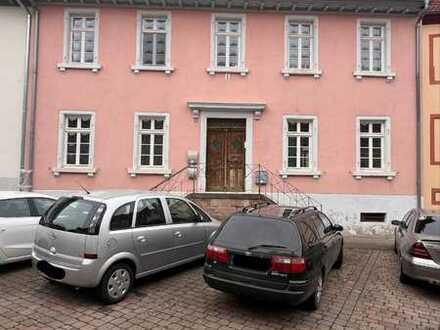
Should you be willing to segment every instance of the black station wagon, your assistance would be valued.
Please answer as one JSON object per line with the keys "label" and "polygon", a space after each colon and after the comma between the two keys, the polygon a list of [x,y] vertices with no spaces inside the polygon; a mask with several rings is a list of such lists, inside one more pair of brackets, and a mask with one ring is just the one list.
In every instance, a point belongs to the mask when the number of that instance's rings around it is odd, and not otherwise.
{"label": "black station wagon", "polygon": [[271,205],[262,208],[235,214],[222,224],[211,239],[206,252],[206,260],[204,268],[204,279],[210,287],[226,292],[268,300],[285,302],[291,305],[296,305],[304,303],[311,309],[317,309],[320,303],[324,282],[332,268],[340,268],[343,261],[343,247],[342,226],[333,224],[326,215],[313,207],[295,209]]}

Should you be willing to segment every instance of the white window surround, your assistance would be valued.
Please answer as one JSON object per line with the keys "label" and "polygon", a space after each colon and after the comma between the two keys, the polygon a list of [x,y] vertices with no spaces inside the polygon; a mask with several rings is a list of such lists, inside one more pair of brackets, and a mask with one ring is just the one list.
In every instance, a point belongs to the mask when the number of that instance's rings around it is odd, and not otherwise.
{"label": "white window surround", "polygon": [[[286,78],[292,75],[308,75],[312,76],[317,79],[321,77],[322,72],[319,68],[319,20],[317,16],[308,16],[290,15],[285,16],[284,33],[284,67],[280,73]],[[293,21],[300,23],[309,22],[313,24],[313,29],[312,56],[313,60],[310,69],[295,69],[289,68],[289,49],[288,34],[289,22]]]}
{"label": "white window surround", "polygon": [[[169,161],[168,157],[169,149],[169,117],[170,117],[168,113],[149,112],[136,112],[134,115],[133,138],[133,163],[132,167],[128,169],[128,174],[132,177],[136,177],[137,175],[148,174],[169,176],[172,172],[169,168]],[[164,126],[163,149],[163,166],[141,166],[139,156],[139,133],[140,119],[144,117],[151,118],[153,119],[158,118],[164,118]]]}
{"label": "white window surround", "polygon": [[[283,156],[282,161],[282,171],[280,171],[280,174],[283,179],[285,179],[289,176],[311,176],[315,179],[320,179],[321,173],[318,169],[318,152],[319,148],[318,143],[318,120],[317,116],[307,115],[284,115],[283,118],[283,141],[282,146],[283,150],[282,155]],[[312,142],[311,159],[311,163],[309,168],[300,168],[296,169],[288,167],[288,120],[306,120],[312,122]]]}
{"label": "white window surround", "polygon": [[[138,73],[142,71],[158,71],[163,72],[167,74],[171,74],[175,70],[171,64],[171,45],[172,29],[171,12],[167,11],[160,11],[138,10],[137,15],[136,50],[136,57],[135,64],[131,66],[131,70],[135,73]],[[165,65],[161,66],[153,65],[144,65],[142,61],[142,44],[143,22],[144,17],[163,17],[167,17],[166,44]]]}
{"label": "white window surround", "polygon": [[[360,80],[366,77],[386,78],[388,82],[396,78],[396,73],[392,71],[391,62],[391,48],[392,43],[391,36],[391,19],[369,18],[361,18],[357,19],[356,32],[356,68],[352,75],[356,78]],[[380,24],[385,26],[385,45],[384,49],[385,55],[385,59],[384,70],[380,72],[368,71],[363,71],[361,67],[361,24]]]}
{"label": "white window surround", "polygon": [[[246,33],[246,14],[219,13],[214,13],[211,17],[211,35],[210,64],[206,71],[211,75],[215,75],[217,73],[234,73],[239,74],[242,76],[246,76],[249,72],[245,64]],[[232,68],[216,67],[216,20],[224,18],[226,19],[239,19],[241,22],[241,32],[239,48],[240,48],[239,57],[238,62],[239,64],[237,68]]]}
{"label": "white window surround", "polygon": [[[71,173],[86,174],[91,177],[92,177],[96,174],[97,170],[94,165],[94,161],[95,131],[95,112],[89,111],[70,111],[66,110],[64,111],[60,111],[59,115],[58,132],[57,164],[56,168],[52,168],[53,175],[58,176],[62,173]],[[90,150],[89,150],[91,163],[86,166],[79,166],[65,165],[64,158],[66,150],[65,149],[64,137],[65,131],[65,125],[66,119],[68,115],[75,116],[87,115],[91,117],[90,126]]]}
{"label": "white window surround", "polygon": [[[98,72],[102,67],[98,62],[99,56],[99,33],[100,17],[100,13],[99,9],[87,8],[66,8],[64,12],[64,35],[63,58],[63,62],[58,64],[57,67],[60,71],[65,71],[68,69],[81,69],[90,70],[94,72]],[[79,15],[84,14],[95,15],[95,26],[94,49],[94,59],[93,63],[75,63],[70,60],[70,47],[71,17],[76,14]]]}
{"label": "white window surround", "polygon": [[[364,177],[383,177],[388,180],[392,180],[398,174],[392,170],[391,163],[391,121],[390,117],[377,117],[363,116],[356,118],[356,165],[355,170],[351,173],[355,179],[360,180]],[[365,169],[360,167],[360,125],[361,121],[380,121],[384,122],[385,135],[383,148],[384,150],[383,157],[384,157],[383,161],[384,167],[381,169]]]}

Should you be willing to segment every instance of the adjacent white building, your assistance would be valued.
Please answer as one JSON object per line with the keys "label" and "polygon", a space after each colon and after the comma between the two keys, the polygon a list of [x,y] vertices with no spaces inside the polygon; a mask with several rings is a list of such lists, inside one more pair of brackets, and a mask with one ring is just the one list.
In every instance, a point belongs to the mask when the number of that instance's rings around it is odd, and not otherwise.
{"label": "adjacent white building", "polygon": [[1,47],[0,56],[0,165],[0,190],[17,190],[19,186],[20,163],[21,141],[21,134],[23,99],[23,89],[25,77],[26,25],[27,27],[27,19],[25,11],[19,7],[2,6],[0,9],[0,43]]}

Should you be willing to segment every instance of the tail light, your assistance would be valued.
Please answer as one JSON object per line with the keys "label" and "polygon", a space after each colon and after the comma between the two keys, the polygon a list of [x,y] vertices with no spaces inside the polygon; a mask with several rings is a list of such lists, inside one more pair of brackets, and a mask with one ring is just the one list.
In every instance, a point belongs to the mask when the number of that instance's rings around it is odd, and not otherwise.
{"label": "tail light", "polygon": [[409,252],[411,256],[419,258],[428,259],[432,260],[432,258],[430,254],[422,242],[417,242],[413,244]]}
{"label": "tail light", "polygon": [[221,263],[227,263],[229,260],[229,255],[227,249],[220,247],[212,245],[208,245],[206,253],[207,260],[214,261]]}
{"label": "tail light", "polygon": [[278,256],[272,256],[271,263],[271,267],[272,271],[275,271],[283,273],[302,273],[306,270],[305,259],[303,258],[294,257]]}

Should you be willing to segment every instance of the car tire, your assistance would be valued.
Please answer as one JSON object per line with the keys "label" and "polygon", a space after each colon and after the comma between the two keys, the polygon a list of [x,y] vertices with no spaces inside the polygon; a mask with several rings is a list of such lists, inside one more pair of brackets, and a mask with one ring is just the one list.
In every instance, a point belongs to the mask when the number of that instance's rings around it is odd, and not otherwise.
{"label": "car tire", "polygon": [[306,300],[305,305],[308,309],[314,311],[318,310],[321,302],[321,300],[323,289],[324,281],[323,276],[324,275],[320,274],[317,280],[318,282],[317,287],[313,294]]}
{"label": "car tire", "polygon": [[399,279],[402,284],[411,284],[412,280],[412,279],[403,272],[403,269],[401,265],[400,270],[400,275]]}
{"label": "car tire", "polygon": [[132,285],[134,276],[133,275],[133,271],[130,266],[124,263],[119,263],[114,265],[113,265],[107,270],[102,279],[98,288],[98,292],[99,296],[104,303],[109,304],[113,304],[121,301],[125,298],[129,291]]}
{"label": "car tire", "polygon": [[394,240],[394,250],[395,254],[398,254],[397,246],[396,237]]}
{"label": "car tire", "polygon": [[340,269],[342,267],[343,263],[343,247],[342,244],[339,252],[338,257],[336,261],[333,266],[334,269]]}

